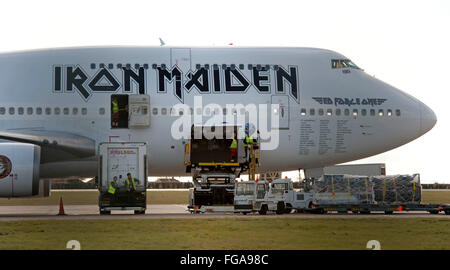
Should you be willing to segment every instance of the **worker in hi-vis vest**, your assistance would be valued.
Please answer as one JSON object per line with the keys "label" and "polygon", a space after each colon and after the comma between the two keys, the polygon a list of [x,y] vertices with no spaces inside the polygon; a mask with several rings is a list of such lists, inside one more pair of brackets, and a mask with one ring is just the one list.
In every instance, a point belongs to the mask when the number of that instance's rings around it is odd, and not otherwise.
{"label": "worker in hi-vis vest", "polygon": [[253,144],[254,146],[254,150],[257,144],[257,139],[255,139],[251,136],[249,136],[249,132],[247,130],[246,134],[246,138],[245,136],[244,141],[245,155],[247,159],[248,155],[248,149],[250,144]]}
{"label": "worker in hi-vis vest", "polygon": [[108,193],[112,195],[114,195],[115,194],[118,187],[117,180],[117,176],[114,176],[113,179],[110,184],[108,188]]}
{"label": "worker in hi-vis vest", "polygon": [[112,100],[111,104],[112,116],[112,126],[114,127],[118,127],[119,121],[119,104],[117,98],[114,97]]}
{"label": "worker in hi-vis vest", "polygon": [[130,192],[136,191],[136,180],[132,177],[130,173],[127,173],[126,184],[126,190]]}
{"label": "worker in hi-vis vest", "polygon": [[234,137],[230,146],[229,145],[230,151],[230,161],[233,162],[234,162],[234,158],[238,157],[237,156],[237,140],[234,138],[237,136],[234,136]]}

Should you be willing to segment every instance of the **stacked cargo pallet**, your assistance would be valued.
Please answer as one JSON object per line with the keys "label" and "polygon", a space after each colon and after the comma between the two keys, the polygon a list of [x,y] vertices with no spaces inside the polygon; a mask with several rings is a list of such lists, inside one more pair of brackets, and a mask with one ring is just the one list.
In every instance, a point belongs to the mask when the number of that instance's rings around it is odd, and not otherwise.
{"label": "stacked cargo pallet", "polygon": [[314,195],[314,203],[329,204],[384,204],[407,203],[415,203],[419,204],[421,201],[421,189],[419,175],[416,174],[412,175],[376,176],[334,175],[325,175],[315,182],[312,188]]}

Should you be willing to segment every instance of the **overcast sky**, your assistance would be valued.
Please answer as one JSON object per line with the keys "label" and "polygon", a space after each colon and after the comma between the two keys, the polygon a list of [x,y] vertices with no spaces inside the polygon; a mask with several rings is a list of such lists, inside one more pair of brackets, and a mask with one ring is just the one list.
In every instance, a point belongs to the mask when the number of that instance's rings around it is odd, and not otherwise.
{"label": "overcast sky", "polygon": [[388,174],[420,172],[423,183],[440,182],[450,183],[450,177],[447,168],[450,164],[449,152],[450,128],[449,80],[450,76],[450,1],[316,1],[236,1],[232,0],[222,1],[132,1],[82,1],[15,1],[1,1],[0,8],[0,52],[17,50],[54,47],[96,45],[159,45],[159,37],[163,38],[167,45],[184,46],[224,46],[232,42],[236,46],[289,46],[326,48],[339,52],[351,59],[368,73],[418,98],[434,110],[438,119],[436,126],[429,132],[415,141],[396,149],[355,163],[386,162]]}

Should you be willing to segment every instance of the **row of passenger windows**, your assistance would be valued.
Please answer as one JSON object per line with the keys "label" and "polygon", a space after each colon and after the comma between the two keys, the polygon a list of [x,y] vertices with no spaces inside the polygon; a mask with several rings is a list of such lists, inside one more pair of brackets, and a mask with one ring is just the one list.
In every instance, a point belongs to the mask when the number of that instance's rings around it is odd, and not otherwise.
{"label": "row of passenger windows", "polygon": [[[223,65],[215,64],[212,65],[208,64],[196,64],[195,66],[197,70],[203,68],[207,70],[211,69],[218,70],[220,66],[223,69],[229,69],[233,70],[237,69],[244,70],[246,65],[242,64],[221,64]],[[279,70],[279,65],[263,65],[259,64],[255,65],[251,64],[248,64],[247,67],[248,70],[255,68],[259,71],[264,71],[268,70],[272,67],[275,70]],[[111,63],[107,64],[101,63],[97,66],[100,68],[104,68],[113,69],[115,65]],[[130,64],[119,64],[115,64],[118,69],[126,68],[127,69],[131,69],[132,65]],[[149,68],[149,64],[135,64],[132,66],[136,69],[142,68],[147,69]],[[157,65],[159,64],[153,64],[150,66],[154,69],[160,68],[165,69],[167,68],[166,64]],[[91,69],[96,69],[97,64],[93,63],[90,65]]]}
{"label": "row of passenger windows", "polygon": [[[17,107],[17,115],[25,115],[23,114],[32,115],[34,114],[39,115],[45,114],[46,115],[78,115],[80,111],[81,111],[81,115],[87,115],[87,108],[81,108],[81,110],[77,107],[71,108],[66,107],[61,110],[59,107],[52,108],[48,107],[44,108],[39,107],[35,108],[31,107],[23,108],[25,107]],[[333,109],[321,109],[317,109],[317,115],[321,116],[326,115],[330,116],[334,114],[338,116],[343,115],[347,116],[351,115],[356,116],[360,115],[364,116],[368,115],[373,116],[377,115],[381,116],[385,115],[390,116],[394,115],[391,109],[384,110],[382,109],[377,110],[373,109],[368,110],[364,109],[359,110],[357,109],[342,109],[336,108],[333,112]],[[185,111],[183,108],[176,110],[173,108],[162,108],[152,107],[152,115],[159,115],[157,114],[166,115],[183,115]],[[10,115],[16,114],[16,108],[14,107],[4,108],[6,107],[0,107],[0,115],[5,115],[7,110]],[[300,115],[305,116],[308,114],[312,116],[316,115],[316,109],[312,108],[308,110],[305,108],[300,109]],[[219,107],[212,109],[207,107],[204,114],[209,115],[213,114],[218,115],[220,111]],[[192,116],[194,112],[194,108],[189,108],[185,113]],[[196,115],[202,115],[203,111],[203,108],[196,108]],[[105,115],[105,108],[99,108],[99,115]],[[243,116],[247,111],[243,108],[240,108],[239,113]],[[398,109],[394,111],[396,116],[400,116],[402,112]],[[227,115],[228,111],[227,107],[222,109],[222,114]],[[237,109],[232,109],[231,113],[236,116],[238,112]]]}
{"label": "row of passenger windows", "polygon": [[[25,113],[28,115],[34,115],[32,114],[41,115],[43,114],[48,115],[62,115],[60,114],[68,115],[72,114],[73,115],[78,115],[81,111],[81,115],[87,115],[87,108],[82,108],[80,109],[76,107],[72,108],[67,108],[67,107],[62,109],[58,107],[52,108],[48,107],[44,108],[40,107],[32,108],[34,107],[26,107],[28,108],[20,107],[17,108],[13,107],[6,108],[4,107],[0,107],[0,115],[5,115],[7,111],[9,113],[8,114],[12,115],[16,114],[16,110],[18,115],[24,115]],[[99,108],[99,113],[103,115],[105,113],[105,109],[103,108]]]}
{"label": "row of passenger windows", "polygon": [[[350,114],[353,116],[359,116],[357,115],[368,116],[366,115],[374,116],[378,115],[379,116],[385,116],[383,115],[392,116],[394,112],[390,109],[385,110],[381,109],[376,110],[374,109],[366,110],[368,109],[360,109],[362,110],[355,109],[349,110],[351,109],[346,109],[342,110],[338,108],[337,107],[334,111],[334,115],[338,116],[342,115],[349,116]],[[319,109],[318,108],[317,113],[320,116],[325,115],[332,116],[333,114],[333,109]],[[308,109],[302,108],[300,112],[301,117],[302,116],[306,116],[307,114],[307,110]],[[310,115],[312,116],[316,114],[316,109],[312,108],[308,110]],[[395,110],[395,115],[397,116],[401,116],[401,112],[399,109]]]}

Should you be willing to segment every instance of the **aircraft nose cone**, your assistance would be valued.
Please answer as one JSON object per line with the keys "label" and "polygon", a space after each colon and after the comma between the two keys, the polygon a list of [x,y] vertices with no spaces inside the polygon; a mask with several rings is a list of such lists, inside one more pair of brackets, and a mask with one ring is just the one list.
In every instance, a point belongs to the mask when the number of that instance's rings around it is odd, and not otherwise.
{"label": "aircraft nose cone", "polygon": [[421,111],[421,131],[423,135],[434,127],[437,121],[436,115],[435,114],[429,107],[422,103],[421,103],[420,107]]}

